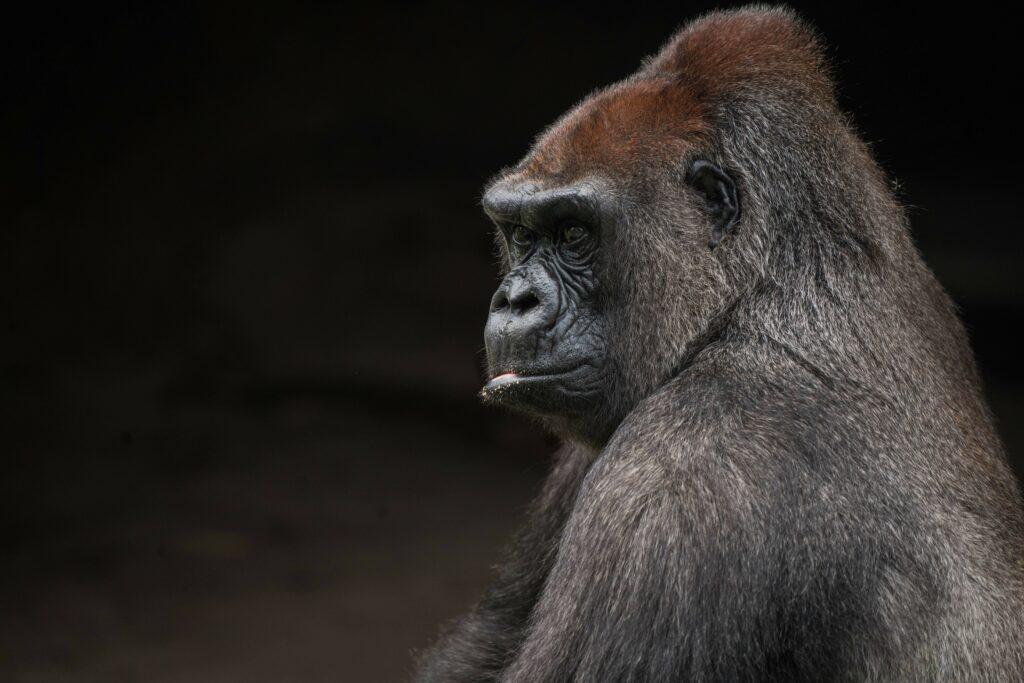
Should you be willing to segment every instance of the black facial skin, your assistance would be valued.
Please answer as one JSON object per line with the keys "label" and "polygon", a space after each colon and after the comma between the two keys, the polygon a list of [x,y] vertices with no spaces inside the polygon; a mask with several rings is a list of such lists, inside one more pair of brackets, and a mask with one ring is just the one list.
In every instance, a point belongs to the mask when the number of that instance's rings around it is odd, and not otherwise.
{"label": "black facial skin", "polygon": [[[609,337],[616,327],[602,307],[600,268],[601,230],[614,230],[619,216],[601,183],[594,181],[542,190],[530,183],[497,182],[485,194],[482,207],[496,224],[506,260],[507,274],[492,298],[485,334],[489,380],[481,393],[484,400],[541,417],[557,432],[565,432],[596,444],[613,431],[627,407],[609,389],[622,365],[609,356]],[[709,224],[697,228],[706,234],[708,247],[714,249],[739,219],[739,196],[734,182],[724,170],[703,158],[692,163],[685,180],[700,200]]]}
{"label": "black facial skin", "polygon": [[583,184],[543,191],[528,185],[498,185],[486,192],[482,205],[498,228],[508,271],[492,299],[485,334],[489,381],[482,391],[483,399],[551,419],[580,431],[588,431],[586,416],[599,402],[606,349],[604,328],[599,305],[597,267],[602,224],[602,208],[593,188]]}

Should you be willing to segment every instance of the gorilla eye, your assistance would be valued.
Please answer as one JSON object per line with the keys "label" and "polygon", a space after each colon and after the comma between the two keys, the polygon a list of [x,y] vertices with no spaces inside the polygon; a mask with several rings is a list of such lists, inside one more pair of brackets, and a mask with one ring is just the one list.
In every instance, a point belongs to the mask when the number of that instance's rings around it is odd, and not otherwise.
{"label": "gorilla eye", "polygon": [[574,244],[579,242],[588,236],[588,233],[586,229],[580,225],[576,224],[570,224],[562,229],[562,243],[568,245]]}
{"label": "gorilla eye", "polygon": [[522,226],[515,226],[511,232],[511,241],[517,246],[524,249],[529,248],[534,243],[534,237],[532,231]]}

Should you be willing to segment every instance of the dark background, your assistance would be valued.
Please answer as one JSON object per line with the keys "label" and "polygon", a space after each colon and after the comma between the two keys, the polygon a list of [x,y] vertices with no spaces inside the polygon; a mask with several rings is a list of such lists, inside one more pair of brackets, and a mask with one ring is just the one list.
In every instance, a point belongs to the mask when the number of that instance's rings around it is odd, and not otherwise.
{"label": "dark background", "polygon": [[[400,679],[409,669],[410,653],[476,597],[542,474],[553,444],[524,421],[479,407],[481,331],[496,272],[487,222],[476,206],[488,176],[521,156],[538,130],[593,89],[627,75],[683,21],[712,5],[591,7],[281,4],[115,4],[70,10],[45,7],[4,17],[0,114],[0,298],[3,302],[0,456],[0,679],[20,681],[303,681]],[[821,30],[836,68],[841,100],[910,205],[916,240],[963,311],[1003,434],[1018,471],[1024,466],[1024,365],[1018,351],[1024,313],[1022,278],[1020,80],[1016,23],[977,4],[944,14],[936,4],[800,6]]]}

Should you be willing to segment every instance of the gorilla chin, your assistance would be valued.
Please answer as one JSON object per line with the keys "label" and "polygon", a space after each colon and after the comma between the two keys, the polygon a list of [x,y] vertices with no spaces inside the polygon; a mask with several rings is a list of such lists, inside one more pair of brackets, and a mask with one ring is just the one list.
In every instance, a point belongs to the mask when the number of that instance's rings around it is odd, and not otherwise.
{"label": "gorilla chin", "polygon": [[480,395],[484,402],[542,416],[572,418],[594,409],[599,401],[597,370],[587,362],[575,364],[567,364],[567,370],[525,370],[521,372],[506,372],[493,376],[481,390]]}

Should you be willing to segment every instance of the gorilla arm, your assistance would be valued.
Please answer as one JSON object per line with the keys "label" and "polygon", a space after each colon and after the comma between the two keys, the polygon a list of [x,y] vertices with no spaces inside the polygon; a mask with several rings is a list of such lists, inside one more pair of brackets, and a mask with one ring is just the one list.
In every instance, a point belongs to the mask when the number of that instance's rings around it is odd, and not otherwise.
{"label": "gorilla arm", "polygon": [[666,488],[660,475],[645,468],[658,466],[650,462],[631,468],[628,462],[598,463],[585,485],[578,508],[569,521],[558,556],[540,598],[525,642],[503,681],[674,680],[689,672],[701,649],[714,646],[703,641],[694,625],[704,611],[698,603],[728,598],[714,583],[730,577],[713,575],[728,564],[706,562],[700,555],[710,554],[712,540],[695,531],[680,500],[681,492]]}
{"label": "gorilla arm", "polygon": [[[679,405],[706,406],[717,402],[706,393],[676,392],[646,400],[649,419],[628,419],[588,474],[566,527],[551,573],[538,600],[525,640],[503,681],[634,680],[737,680],[762,676],[819,679],[841,672],[890,673],[884,648],[887,624],[878,621],[879,577],[907,569],[883,531],[870,537],[872,511],[850,502],[849,491],[830,496],[827,472],[814,470],[790,436],[740,429],[736,438],[727,433],[736,421],[713,408],[694,418],[691,410],[671,421],[677,426],[656,432],[650,429]],[[718,425],[704,435],[693,433],[692,423]]]}
{"label": "gorilla arm", "polygon": [[558,541],[587,469],[593,460],[593,454],[570,443],[563,446],[555,456],[554,465],[541,493],[531,506],[525,524],[513,541],[500,567],[500,575],[473,610],[451,625],[440,641],[422,656],[416,681],[484,681],[497,679],[522,640],[524,627],[553,561]]}

